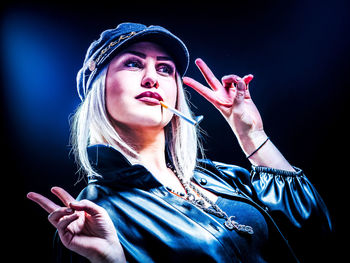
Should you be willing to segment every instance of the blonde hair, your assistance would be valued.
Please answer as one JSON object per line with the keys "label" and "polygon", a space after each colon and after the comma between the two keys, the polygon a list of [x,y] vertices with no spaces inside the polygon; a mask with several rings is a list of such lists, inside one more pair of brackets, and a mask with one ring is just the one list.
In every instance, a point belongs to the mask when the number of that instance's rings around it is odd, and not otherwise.
{"label": "blonde hair", "polygon": [[[96,144],[106,144],[115,148],[119,151],[133,164],[138,163],[138,155],[136,151],[121,138],[112,125],[109,119],[105,103],[105,83],[107,71],[107,66],[100,73],[91,85],[91,89],[86,96],[85,100],[79,105],[72,119],[71,132],[71,141],[73,153],[81,171],[85,172],[89,176],[101,176],[93,168],[88,158],[87,147]],[[199,136],[199,132],[195,126],[191,125],[174,115],[171,121],[165,128],[166,151],[168,151],[172,160],[173,165],[179,175],[182,175],[187,181],[191,178],[197,163],[197,153],[204,154],[203,148]],[[176,108],[188,116],[193,116],[189,106],[187,97],[184,90],[181,77],[176,73],[177,90],[178,88],[177,97]]]}

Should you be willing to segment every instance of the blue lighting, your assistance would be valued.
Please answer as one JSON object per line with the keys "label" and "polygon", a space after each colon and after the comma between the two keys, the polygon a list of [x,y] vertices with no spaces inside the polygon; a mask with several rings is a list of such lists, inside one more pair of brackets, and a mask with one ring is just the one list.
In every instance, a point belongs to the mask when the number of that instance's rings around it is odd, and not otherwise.
{"label": "blue lighting", "polygon": [[2,34],[3,60],[2,64],[4,73],[4,96],[12,122],[16,125],[15,129],[26,135],[24,138],[30,136],[32,142],[36,143],[50,140],[57,141],[65,140],[69,131],[68,120],[69,115],[74,109],[78,102],[78,98],[75,91],[75,75],[79,67],[72,62],[72,58],[79,62],[80,58],[74,54],[74,36],[60,24],[41,16],[36,16],[35,13],[16,12],[8,14],[4,20]]}

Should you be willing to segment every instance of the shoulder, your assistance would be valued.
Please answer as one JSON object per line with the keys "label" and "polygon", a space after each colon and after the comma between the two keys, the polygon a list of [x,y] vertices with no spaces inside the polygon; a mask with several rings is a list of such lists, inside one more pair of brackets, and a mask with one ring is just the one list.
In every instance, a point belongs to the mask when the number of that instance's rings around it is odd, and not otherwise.
{"label": "shoulder", "polygon": [[195,170],[194,177],[196,181],[201,182],[202,178],[214,185],[220,185],[220,188],[226,187],[228,186],[238,191],[243,192],[249,196],[252,196],[250,173],[247,169],[237,165],[224,163],[223,162],[213,161],[209,159],[199,159],[198,164]]}
{"label": "shoulder", "polygon": [[[110,188],[106,186],[93,183],[89,183],[80,193],[77,198],[77,200],[87,199],[97,204],[101,205],[111,194],[111,190]],[[115,195],[115,193],[112,194]]]}
{"label": "shoulder", "polygon": [[249,180],[250,176],[250,172],[247,169],[237,165],[224,163],[223,162],[213,161],[209,159],[199,159],[198,161],[198,165],[196,170],[200,171],[205,172],[211,175],[217,175],[223,178],[231,179],[234,178],[240,178],[244,180]]}

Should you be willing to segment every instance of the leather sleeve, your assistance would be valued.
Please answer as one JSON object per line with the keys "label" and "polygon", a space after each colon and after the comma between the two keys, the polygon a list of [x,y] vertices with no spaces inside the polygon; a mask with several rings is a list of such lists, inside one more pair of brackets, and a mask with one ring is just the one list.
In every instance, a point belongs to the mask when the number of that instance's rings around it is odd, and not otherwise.
{"label": "leather sleeve", "polygon": [[287,239],[302,262],[315,262],[318,260],[324,260],[329,254],[328,253],[333,238],[332,225],[328,210],[323,200],[315,188],[304,174],[299,168],[295,167],[296,172],[291,172],[265,167],[253,166],[251,174],[251,182],[257,197],[260,202],[268,208],[269,213],[275,220],[280,229]]}
{"label": "leather sleeve", "polygon": [[299,229],[303,227],[308,220],[316,218],[321,223],[321,227],[331,231],[331,220],[326,206],[321,197],[305,175],[304,175],[303,171],[295,167],[296,172],[292,172],[265,167],[253,166],[251,174],[251,182],[257,197],[262,204],[267,207],[271,214],[279,217],[280,220],[287,221],[286,223],[290,224],[295,228]]}
{"label": "leather sleeve", "polygon": [[225,177],[225,181],[232,180],[231,184],[235,184],[246,196],[252,199],[269,213],[302,262],[310,262],[317,258],[321,259],[325,254],[332,239],[334,238],[330,216],[327,207],[318,192],[305,175],[301,169],[294,167],[296,172],[281,170],[267,167],[253,166],[251,172],[245,171],[240,167],[214,162],[215,165]]}

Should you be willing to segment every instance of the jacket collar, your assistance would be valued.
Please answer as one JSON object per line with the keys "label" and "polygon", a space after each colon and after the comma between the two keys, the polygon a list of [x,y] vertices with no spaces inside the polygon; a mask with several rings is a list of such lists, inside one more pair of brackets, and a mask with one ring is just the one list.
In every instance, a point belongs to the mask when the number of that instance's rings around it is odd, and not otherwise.
{"label": "jacket collar", "polygon": [[94,176],[89,178],[89,183],[107,184],[113,186],[124,187],[134,187],[146,189],[162,186],[147,169],[143,166],[139,164],[133,165],[126,159],[124,155],[112,146],[99,144],[97,145],[89,146],[87,149],[89,160],[93,168],[101,177]]}
{"label": "jacket collar", "polygon": [[[108,185],[112,187],[118,187],[137,188],[146,190],[163,186],[152,174],[152,173],[143,166],[139,164],[133,165],[126,159],[124,155],[112,146],[99,144],[87,147],[89,160],[93,168],[101,177],[94,176],[89,178],[89,183],[95,183],[104,185]],[[232,186],[226,181],[232,181],[228,178],[225,178],[216,168],[214,164],[209,160],[200,160],[199,165],[194,172],[193,179],[197,184],[206,189],[218,194],[225,194],[231,196],[237,194],[232,191]],[[167,161],[169,161],[169,155],[167,155]],[[233,173],[230,177],[236,177]]]}

